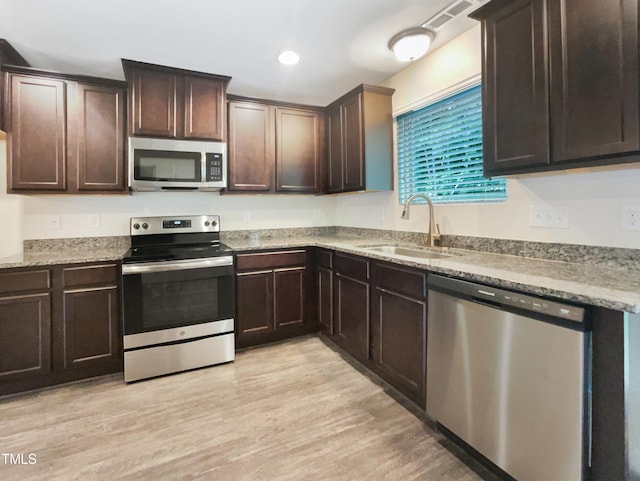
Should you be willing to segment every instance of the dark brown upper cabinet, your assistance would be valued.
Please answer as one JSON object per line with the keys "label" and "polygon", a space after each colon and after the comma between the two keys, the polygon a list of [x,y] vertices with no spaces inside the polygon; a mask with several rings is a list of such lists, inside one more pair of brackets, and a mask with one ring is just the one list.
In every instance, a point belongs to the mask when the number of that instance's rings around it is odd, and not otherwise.
{"label": "dark brown upper cabinet", "polygon": [[276,125],[276,191],[281,192],[320,193],[321,185],[321,147],[324,118],[321,112],[313,110],[304,110],[282,107],[275,107]]}
{"label": "dark brown upper cabinet", "polygon": [[239,192],[304,193],[320,193],[323,189],[323,164],[324,114],[321,108],[290,104],[284,104],[232,96],[229,103],[229,185],[227,190]]}
{"label": "dark brown upper cabinet", "polygon": [[[30,66],[26,60],[17,52],[9,42],[4,39],[0,39],[0,65],[10,65],[30,67]],[[0,130],[6,131],[3,119],[4,102],[3,97],[4,99],[5,84],[4,75],[0,75]]]}
{"label": "dark brown upper cabinet", "polygon": [[19,67],[5,67],[6,93],[5,125],[7,129],[8,169],[8,191],[24,193],[105,193],[126,191],[125,175],[126,95],[126,83],[118,81],[60,74]]}
{"label": "dark brown upper cabinet", "polygon": [[640,116],[638,68],[638,3],[627,0],[613,3],[607,0],[493,0],[472,14],[482,25],[483,114],[484,170],[486,176],[534,172],[637,161],[640,150]]}
{"label": "dark brown upper cabinet", "polygon": [[195,139],[221,141],[226,139],[226,91],[230,77],[186,70],[123,59],[124,70],[131,87],[129,91],[129,118],[131,135],[185,139]]}
{"label": "dark brown upper cabinet", "polygon": [[393,169],[392,110],[391,97],[394,91],[388,88],[360,85],[327,107],[328,193],[334,193],[367,190],[393,190]]}
{"label": "dark brown upper cabinet", "polygon": [[274,149],[273,144],[275,140],[274,128],[272,120],[271,109],[269,105],[246,101],[229,101],[229,117],[228,166],[229,170],[227,191],[251,191],[268,192],[273,190]]}

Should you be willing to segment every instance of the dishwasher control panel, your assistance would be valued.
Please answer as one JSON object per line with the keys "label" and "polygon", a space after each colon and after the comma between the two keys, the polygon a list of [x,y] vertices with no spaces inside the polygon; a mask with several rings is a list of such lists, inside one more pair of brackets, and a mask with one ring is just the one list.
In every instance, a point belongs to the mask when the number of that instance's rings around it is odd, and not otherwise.
{"label": "dishwasher control panel", "polygon": [[465,294],[479,300],[506,306],[514,307],[528,311],[535,312],[545,315],[576,322],[584,322],[585,314],[585,308],[566,304],[537,297],[474,283],[457,279],[453,279],[437,276],[431,276],[429,282],[430,286],[439,286],[448,289],[455,289],[455,291]]}
{"label": "dishwasher control panel", "polygon": [[578,307],[526,295],[489,287],[480,287],[474,286],[475,291],[472,295],[477,298],[490,300],[501,304],[536,312],[577,322],[583,322],[585,313],[585,308]]}

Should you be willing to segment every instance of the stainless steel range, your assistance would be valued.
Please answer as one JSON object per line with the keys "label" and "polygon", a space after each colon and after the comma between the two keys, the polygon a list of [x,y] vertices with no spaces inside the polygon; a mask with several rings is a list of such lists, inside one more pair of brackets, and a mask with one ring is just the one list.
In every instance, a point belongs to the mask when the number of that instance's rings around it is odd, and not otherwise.
{"label": "stainless steel range", "polygon": [[235,355],[234,332],[234,300],[233,261],[231,249],[220,242],[219,216],[213,215],[200,216],[150,217],[130,218],[132,247],[123,258],[124,358],[124,374],[126,382],[232,361]]}

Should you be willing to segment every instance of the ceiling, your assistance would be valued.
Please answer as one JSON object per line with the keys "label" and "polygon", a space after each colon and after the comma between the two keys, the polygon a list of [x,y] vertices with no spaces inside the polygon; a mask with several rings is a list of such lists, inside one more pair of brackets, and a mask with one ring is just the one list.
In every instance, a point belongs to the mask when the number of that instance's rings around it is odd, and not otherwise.
{"label": "ceiling", "polygon": [[[315,105],[326,105],[360,83],[377,84],[408,65],[396,60],[387,47],[390,38],[403,29],[420,25],[450,4],[452,0],[115,0],[90,1],[79,0],[0,0],[0,37],[10,42],[33,67],[70,73],[124,79],[120,58],[231,76],[229,92],[234,94]],[[440,28],[432,45],[433,50],[473,26],[477,23],[466,17],[471,8]],[[277,62],[277,55],[286,47],[294,48],[302,57],[297,66],[284,66]]]}

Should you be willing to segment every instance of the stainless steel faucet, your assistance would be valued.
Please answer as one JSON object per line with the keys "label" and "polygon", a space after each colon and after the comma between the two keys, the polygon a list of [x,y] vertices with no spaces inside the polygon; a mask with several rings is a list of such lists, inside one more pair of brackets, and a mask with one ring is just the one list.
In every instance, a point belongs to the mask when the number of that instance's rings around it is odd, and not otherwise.
{"label": "stainless steel faucet", "polygon": [[405,220],[409,220],[409,207],[411,203],[415,198],[420,197],[427,201],[429,212],[429,219],[428,238],[427,245],[432,247],[440,245],[440,237],[439,226],[435,223],[434,210],[432,202],[427,195],[419,193],[410,196],[404,204],[401,218]]}

